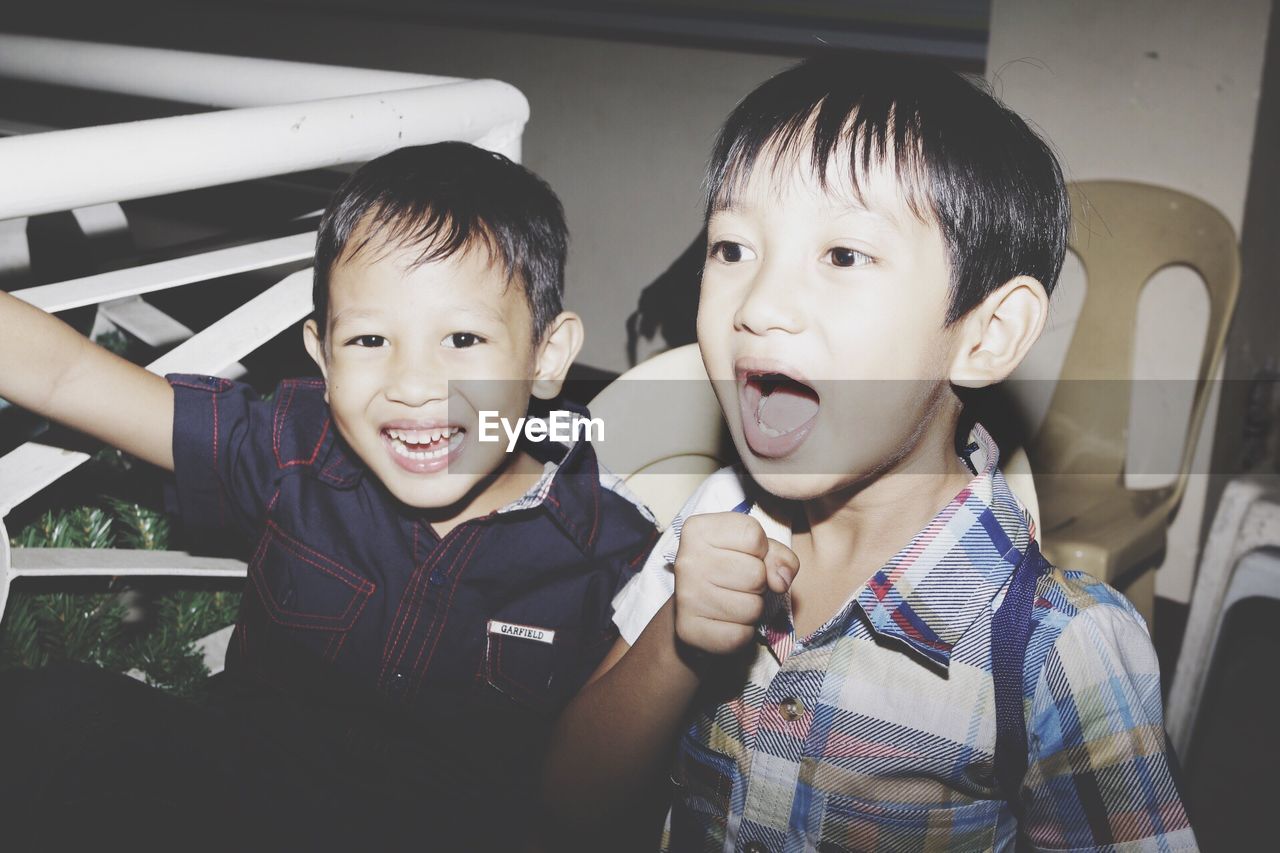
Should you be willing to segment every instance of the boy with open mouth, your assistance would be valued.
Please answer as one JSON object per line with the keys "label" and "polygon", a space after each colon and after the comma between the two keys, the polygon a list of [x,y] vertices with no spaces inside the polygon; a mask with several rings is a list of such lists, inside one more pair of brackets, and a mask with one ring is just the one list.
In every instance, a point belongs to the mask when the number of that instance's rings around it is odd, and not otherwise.
{"label": "boy with open mouth", "polygon": [[999,471],[997,446],[980,426],[961,436],[962,388],[987,386],[1007,378],[1039,336],[1063,258],[1070,211],[1059,166],[1046,144],[988,93],[943,68],[913,60],[856,54],[812,60],[765,82],[736,108],[721,133],[709,167],[708,246],[698,313],[698,343],[742,463],[714,474],[695,492],[639,574],[614,601],[622,639],[563,716],[545,785],[551,804],[601,850],[618,809],[665,773],[675,785],[666,842],[673,851],[1010,850],[1021,842],[1052,849],[1195,850],[1166,751],[1156,657],[1141,619],[1119,592],[1082,573],[1051,568],[1039,555],[1035,530]]}

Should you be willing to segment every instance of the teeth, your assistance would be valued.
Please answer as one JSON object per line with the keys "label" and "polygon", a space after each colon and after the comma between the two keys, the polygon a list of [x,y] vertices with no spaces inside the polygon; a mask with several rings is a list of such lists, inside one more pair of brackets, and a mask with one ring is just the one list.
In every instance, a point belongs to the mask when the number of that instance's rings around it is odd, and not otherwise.
{"label": "teeth", "polygon": [[406,444],[423,445],[434,443],[451,437],[461,430],[457,427],[444,427],[427,430],[411,430],[391,429],[387,431],[390,438],[397,442],[402,442]]}
{"label": "teeth", "polygon": [[441,458],[449,453],[450,447],[447,445],[436,450],[426,451],[410,451],[401,443],[395,441],[392,445],[394,452],[406,458],[417,461],[423,461]]}
{"label": "teeth", "polygon": [[[443,427],[427,430],[397,429],[387,429],[387,435],[392,439],[391,446],[394,452],[405,458],[416,461],[425,461],[438,459],[447,455],[455,443],[452,439],[460,434],[460,427]],[[411,450],[409,446],[418,447],[433,447],[429,450]]]}
{"label": "teeth", "polygon": [[763,395],[759,401],[756,414],[757,426],[760,431],[767,436],[772,437],[776,437],[783,434],[782,431],[774,429],[763,422],[762,415],[763,410],[768,395]]}

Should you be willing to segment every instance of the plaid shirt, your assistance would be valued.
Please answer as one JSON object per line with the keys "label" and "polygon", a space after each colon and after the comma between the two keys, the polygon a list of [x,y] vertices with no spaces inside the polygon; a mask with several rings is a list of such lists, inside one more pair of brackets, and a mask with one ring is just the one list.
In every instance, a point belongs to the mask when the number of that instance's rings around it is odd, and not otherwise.
{"label": "plaid shirt", "polygon": [[[825,624],[808,637],[795,637],[786,596],[771,596],[750,669],[704,682],[678,748],[672,778],[677,787],[667,836],[671,851],[1012,850],[1019,826],[993,775],[996,721],[991,659],[991,624],[1014,568],[1034,535],[1033,526],[996,467],[998,450],[979,426],[969,450],[977,476]],[[1085,574],[1055,569],[1038,581],[1023,679],[1030,764],[1022,786],[1023,833],[1037,848],[1067,850],[1195,850],[1196,843],[1172,779],[1165,746],[1157,660],[1141,618],[1117,591]],[[675,588],[671,568],[683,519],[694,514],[745,508],[745,477],[726,468],[704,482],[669,529],[642,571],[614,600],[622,638],[633,641]],[[771,538],[790,544],[790,528],[755,505],[750,511]]]}

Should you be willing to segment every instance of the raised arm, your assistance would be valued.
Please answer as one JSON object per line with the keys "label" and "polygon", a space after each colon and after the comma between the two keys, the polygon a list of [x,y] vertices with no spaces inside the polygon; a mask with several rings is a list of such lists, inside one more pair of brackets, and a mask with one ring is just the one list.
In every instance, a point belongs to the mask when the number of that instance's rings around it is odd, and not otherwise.
{"label": "raised arm", "polygon": [[685,721],[703,669],[723,665],[723,659],[751,645],[763,610],[765,590],[786,591],[799,568],[795,557],[787,547],[768,539],[757,521],[740,513],[712,513],[689,517],[684,523],[674,566],[674,594],[656,614],[630,648],[621,639],[590,681],[567,708],[558,722],[545,774],[545,798],[561,823],[584,832],[614,822],[624,814],[670,766],[674,741]]}
{"label": "raised arm", "polygon": [[676,649],[674,598],[657,613],[633,646],[620,639],[593,677],[562,714],[556,728],[546,768],[544,794],[559,823],[576,831],[588,831],[614,822],[658,780],[669,764],[672,743],[699,683],[699,675]]}
{"label": "raised arm", "polygon": [[173,392],[166,380],[99,347],[57,318],[6,293],[0,292],[0,396],[16,405],[104,441],[150,463],[172,471]]}

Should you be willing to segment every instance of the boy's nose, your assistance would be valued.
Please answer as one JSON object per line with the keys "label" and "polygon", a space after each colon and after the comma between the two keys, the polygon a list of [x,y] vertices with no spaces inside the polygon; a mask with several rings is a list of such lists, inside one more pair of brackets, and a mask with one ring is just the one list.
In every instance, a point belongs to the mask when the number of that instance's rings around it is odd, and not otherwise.
{"label": "boy's nose", "polygon": [[800,330],[801,298],[795,277],[789,275],[775,263],[763,266],[752,281],[734,315],[734,328],[762,335],[771,331],[796,332]]}
{"label": "boy's nose", "polygon": [[418,407],[434,401],[448,399],[448,383],[443,371],[438,369],[425,357],[410,355],[395,360],[386,383],[385,394],[389,400],[411,407]]}

